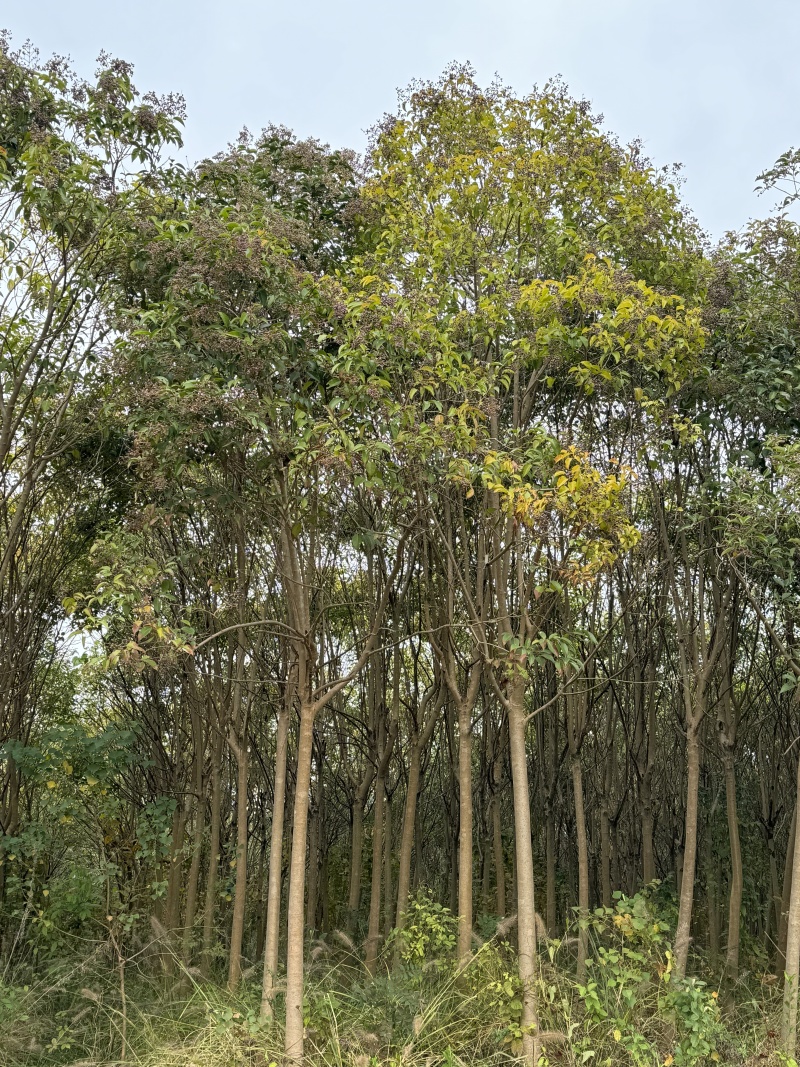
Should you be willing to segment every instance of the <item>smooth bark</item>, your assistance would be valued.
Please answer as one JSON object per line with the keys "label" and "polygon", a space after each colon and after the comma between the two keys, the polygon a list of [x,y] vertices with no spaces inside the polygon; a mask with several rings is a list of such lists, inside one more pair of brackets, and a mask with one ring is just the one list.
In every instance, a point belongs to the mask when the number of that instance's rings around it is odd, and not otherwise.
{"label": "smooth bark", "polygon": [[526,726],[524,703],[525,684],[523,679],[516,671],[509,683],[508,709],[510,758],[512,775],[516,865],[516,884],[519,974],[522,987],[523,1007],[521,1021],[523,1033],[523,1054],[530,1067],[536,1067],[540,1054],[536,985],[537,965],[537,937],[528,773],[525,738]]}
{"label": "smooth bark", "polygon": [[293,696],[291,687],[287,686],[288,693],[278,718],[277,724],[272,818],[269,859],[268,890],[261,1006],[261,1017],[272,1020],[276,978],[278,966],[282,867],[289,721]]}
{"label": "smooth bark", "polygon": [[289,885],[287,933],[285,1052],[286,1060],[291,1063],[302,1064],[303,1054],[304,934],[305,877],[310,783],[313,746],[314,708],[301,704],[297,757],[297,767],[292,830],[292,852]]}
{"label": "smooth bark", "polygon": [[787,933],[784,975],[784,989],[781,1034],[782,1051],[789,1057],[795,1057],[797,1034],[798,986],[800,979],[800,819],[796,816],[800,808],[800,760],[798,760],[796,785],[793,854],[791,869],[791,885],[787,923]]}

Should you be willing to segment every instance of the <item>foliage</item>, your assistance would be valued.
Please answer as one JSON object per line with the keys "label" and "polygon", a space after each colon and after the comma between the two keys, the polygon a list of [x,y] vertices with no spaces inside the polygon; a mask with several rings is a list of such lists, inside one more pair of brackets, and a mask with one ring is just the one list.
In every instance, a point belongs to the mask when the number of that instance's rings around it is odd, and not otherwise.
{"label": "foliage", "polygon": [[421,888],[407,906],[405,920],[395,939],[400,958],[407,963],[417,968],[446,962],[453,954],[456,943],[456,933],[458,921],[447,909],[433,899],[428,891]]}

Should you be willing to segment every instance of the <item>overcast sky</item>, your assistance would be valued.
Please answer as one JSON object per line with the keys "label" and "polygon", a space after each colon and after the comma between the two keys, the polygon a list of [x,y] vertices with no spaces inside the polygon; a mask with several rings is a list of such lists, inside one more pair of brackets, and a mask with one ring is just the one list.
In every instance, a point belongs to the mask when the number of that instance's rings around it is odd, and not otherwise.
{"label": "overcast sky", "polygon": [[714,237],[768,211],[772,203],[753,194],[755,176],[789,146],[800,144],[800,0],[533,0],[402,0],[391,5],[379,0],[17,0],[0,0],[0,26],[11,30],[16,45],[29,38],[45,53],[69,54],[80,73],[90,74],[101,48],[135,63],[138,88],[183,92],[188,105],[185,155],[190,161],[223,148],[244,124],[255,131],[272,121],[338,146],[363,148],[366,129],[394,104],[396,89],[414,78],[434,78],[450,60],[471,61],[484,83],[496,73],[520,93],[560,73],[574,94],[589,98],[610,129],[626,140],[640,136],[654,162],[684,164],[684,197]]}

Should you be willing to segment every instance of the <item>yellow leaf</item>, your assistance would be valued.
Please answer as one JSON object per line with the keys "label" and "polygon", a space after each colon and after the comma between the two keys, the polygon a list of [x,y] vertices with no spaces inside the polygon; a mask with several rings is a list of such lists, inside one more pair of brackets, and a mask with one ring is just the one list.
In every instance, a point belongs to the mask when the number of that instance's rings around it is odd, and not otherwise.
{"label": "yellow leaf", "polygon": [[47,783],[47,787],[50,789],[54,789],[55,788],[57,783],[53,780],[49,780]]}
{"label": "yellow leaf", "polygon": [[613,1036],[615,1041],[618,1042],[621,1040],[622,1034],[620,1030],[616,1028],[613,1032]]}
{"label": "yellow leaf", "polygon": [[668,1054],[664,1062],[663,1067],[671,1067],[674,1061],[672,1054]]}

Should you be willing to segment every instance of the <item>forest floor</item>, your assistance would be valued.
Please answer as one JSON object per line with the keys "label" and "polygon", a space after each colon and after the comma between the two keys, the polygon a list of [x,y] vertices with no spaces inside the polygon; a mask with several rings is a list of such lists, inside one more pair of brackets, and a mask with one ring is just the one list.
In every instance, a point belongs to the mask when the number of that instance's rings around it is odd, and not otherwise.
{"label": "forest floor", "polygon": [[[575,980],[576,936],[540,945],[539,1011],[544,1050],[541,1067],[592,1065],[646,1067],[721,1064],[776,1067],[794,1064],[776,1050],[781,995],[771,974],[743,968],[735,986],[720,985],[706,959],[693,958],[693,978],[675,979],[667,926],[645,898],[637,897],[596,912],[588,928],[589,958],[584,981]],[[0,981],[0,1067],[87,1067],[125,1063],[154,1067],[267,1067],[281,1063],[281,1021],[268,1026],[260,1017],[260,968],[249,968],[236,994],[182,966],[165,944],[154,941],[130,946],[122,966],[112,941],[99,941],[82,952],[75,951],[21,961]],[[519,1063],[521,1002],[513,945],[493,937],[479,941],[470,964],[459,967],[453,959],[453,921],[446,910],[425,900],[402,938],[390,938],[376,976],[367,975],[354,944],[337,932],[310,944],[306,1002],[306,1062],[323,1067],[465,1067]]]}

